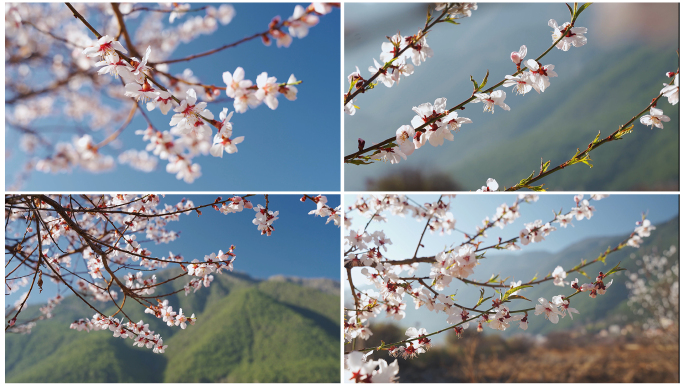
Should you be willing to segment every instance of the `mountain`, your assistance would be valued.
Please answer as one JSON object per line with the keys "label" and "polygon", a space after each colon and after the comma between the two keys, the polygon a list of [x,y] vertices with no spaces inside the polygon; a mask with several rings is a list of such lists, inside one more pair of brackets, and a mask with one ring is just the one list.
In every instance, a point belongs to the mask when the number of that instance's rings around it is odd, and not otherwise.
{"label": "mountain", "polygon": [[[449,164],[448,171],[457,181],[467,185],[477,185],[483,174],[492,176],[503,186],[511,186],[539,168],[540,158],[551,161],[552,168],[575,155],[576,148],[585,149],[600,130],[603,138],[611,133],[648,105],[651,97],[658,95],[663,83],[670,81],[664,75],[674,64],[672,53],[647,47],[636,49],[625,49],[598,56],[583,67],[580,82],[573,78],[557,79],[558,88],[567,92],[546,92],[543,98],[536,98],[505,115],[496,116],[477,130],[482,135],[487,135],[487,141],[467,158],[440,159],[437,164]],[[663,129],[651,129],[636,121],[633,131],[622,140],[605,145],[590,154],[595,167],[590,168],[583,164],[572,166],[541,180],[552,190],[676,190],[679,185],[679,164],[677,160],[679,136],[678,106],[671,106],[664,98],[658,104],[659,108],[669,111],[672,121]],[[651,67],[647,72],[642,69],[646,61]]]}
{"label": "mountain", "polygon": [[[168,347],[164,354],[156,354],[147,349],[133,347],[130,339],[113,338],[110,331],[79,332],[69,329],[69,324],[78,318],[91,317],[94,311],[74,296],[69,296],[55,309],[53,319],[38,322],[30,335],[7,334],[5,340],[5,377],[8,382],[339,382],[339,358],[340,296],[331,288],[340,286],[338,282],[322,279],[275,279],[260,281],[240,273],[217,274],[211,286],[185,296],[181,294],[168,297],[173,308],[183,307],[184,312],[196,314],[198,321],[184,330],[172,327],[144,312],[141,306],[129,302],[122,310],[135,321],[142,319],[163,338]],[[31,306],[21,313],[28,318],[38,313],[39,306]],[[157,273],[159,281],[173,277],[176,270]],[[181,279],[170,282],[169,292],[182,288]],[[109,306],[104,313],[113,315],[115,307]],[[314,287],[328,288],[325,292]]]}
{"label": "mountain", "polygon": [[[540,168],[540,160],[551,161],[551,169],[572,157],[578,148],[583,151],[599,132],[604,138],[645,108],[669,80],[664,73],[677,69],[677,56],[673,50],[657,46],[638,44],[608,49],[589,45],[574,53],[581,54],[582,60],[577,63],[572,55],[549,58],[549,63],[555,63],[559,77],[551,79],[551,87],[539,96],[535,91],[523,96],[514,95],[509,87],[505,89],[511,111],[497,111],[493,114],[483,114],[478,104],[458,113],[475,121],[463,126],[452,141],[440,146],[415,151],[408,159],[397,164],[345,165],[345,185],[348,190],[385,189],[395,191],[416,191],[431,188],[410,183],[419,178],[429,181],[433,175],[441,175],[442,181],[474,192],[490,177],[496,179],[500,186],[510,187]],[[679,105],[671,106],[664,97],[657,104],[672,120],[661,129],[647,127],[636,120],[633,131],[621,140],[605,144],[589,154],[595,167],[580,164],[568,167],[541,180],[549,190],[597,191],[677,190],[679,185]],[[373,98],[367,97],[360,102],[362,109],[373,111],[373,116],[362,115],[346,118],[345,137],[345,155],[355,151],[358,137],[374,143],[391,136],[379,128],[397,127],[411,120],[410,105],[398,104],[408,98],[401,89],[387,91],[381,88],[386,93],[373,104]],[[469,97],[455,91],[471,89],[467,72],[453,70],[446,65],[432,69],[433,76],[422,80],[433,87],[418,88],[410,96],[414,106],[442,96],[448,97],[449,107]],[[509,70],[488,67],[492,76],[489,81],[502,78]],[[401,185],[404,173],[414,176]],[[482,56],[471,52],[472,58]]]}
{"label": "mountain", "polygon": [[[540,316],[534,316],[534,311],[530,312],[528,331],[524,331],[516,326],[503,332],[495,331],[485,328],[485,333],[493,333],[508,337],[518,333],[543,334],[580,328],[590,330],[607,327],[612,324],[622,324],[637,319],[627,304],[628,291],[625,285],[627,274],[638,271],[637,258],[633,259],[632,255],[639,256],[650,253],[655,246],[660,251],[666,250],[672,245],[679,245],[679,216],[666,222],[655,224],[656,228],[638,249],[627,247],[608,255],[605,265],[599,262],[583,269],[593,281],[600,271],[606,272],[619,262],[621,267],[628,270],[609,276],[614,282],[604,295],[600,295],[593,299],[586,294],[578,295],[569,300],[572,306],[581,312],[572,320],[568,317],[561,319],[558,324],[553,324]],[[593,260],[609,247],[614,247],[630,235],[625,234],[620,236],[597,237],[585,239],[556,253],[542,252],[527,252],[518,254],[503,252],[485,254],[485,258],[479,260],[480,264],[475,270],[475,275],[468,278],[482,282],[488,280],[492,274],[501,274],[500,278],[512,277],[507,282],[522,280],[527,283],[536,273],[538,278],[543,278],[559,265],[568,270],[580,263],[581,259]],[[549,300],[556,295],[573,293],[572,288],[554,286],[551,281],[522,290],[519,294],[532,301],[517,300],[509,304],[511,310],[534,308],[538,298],[543,297]],[[412,302],[409,298],[405,319],[397,324],[404,329],[410,326],[423,327],[430,331],[441,329],[446,326],[446,316],[427,313],[423,310],[413,311]],[[479,286],[453,283],[449,293],[456,293],[455,302],[466,305],[475,303],[479,297]],[[580,284],[591,281],[578,273],[570,273],[566,280],[571,281],[578,276]],[[347,298],[351,298],[349,290],[345,288],[345,303],[348,308],[352,306]],[[389,323],[392,319],[381,316],[374,322]],[[440,343],[447,333],[443,333],[435,336],[434,341]],[[485,297],[496,294],[489,288],[485,293]],[[671,257],[672,262],[679,259],[679,251]],[[492,304],[489,299],[485,304]],[[365,289],[368,286],[358,285]]]}

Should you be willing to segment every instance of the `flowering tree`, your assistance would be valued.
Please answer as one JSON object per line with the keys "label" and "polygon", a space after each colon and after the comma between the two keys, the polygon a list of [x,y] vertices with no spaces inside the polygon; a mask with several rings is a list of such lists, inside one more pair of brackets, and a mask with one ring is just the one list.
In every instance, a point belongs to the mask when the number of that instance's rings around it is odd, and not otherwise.
{"label": "flowering tree", "polygon": [[[215,274],[233,270],[233,265],[237,257],[236,247],[232,244],[226,251],[220,250],[205,256],[203,262],[194,257],[191,261],[171,252],[166,256],[153,255],[141,242],[169,243],[178,238],[180,233],[167,228],[168,224],[192,213],[201,214],[203,209],[213,209],[225,215],[253,210],[255,214],[252,222],[263,235],[271,235],[280,212],[269,209],[269,196],[258,197],[250,195],[214,199],[200,205],[182,198],[176,205],[161,204],[159,195],[149,194],[140,196],[119,194],[114,196],[100,195],[65,196],[31,195],[8,195],[5,200],[6,226],[6,294],[13,294],[28,286],[28,290],[10,307],[6,309],[6,333],[29,333],[39,320],[51,318],[53,309],[65,298],[59,294],[40,309],[41,315],[33,319],[23,319],[19,317],[32,293],[43,290],[44,280],[49,279],[61,288],[74,294],[96,313],[90,318],[80,319],[71,324],[71,329],[81,330],[110,329],[114,337],[131,338],[136,346],[152,349],[156,353],[163,353],[167,347],[161,335],[152,330],[143,320],[137,322],[129,317],[123,309],[126,302],[132,301],[145,308],[145,312],[163,320],[169,326],[177,326],[183,329],[195,322],[196,316],[180,309],[174,310],[164,298],[182,291],[186,295],[211,285]],[[300,200],[313,202],[317,207],[308,214],[324,217],[340,226],[340,207],[334,208],[327,206],[327,197],[304,195]],[[155,274],[145,274],[176,265],[181,268],[180,274],[159,283]],[[172,281],[186,277],[190,278],[181,290],[158,294]],[[117,310],[114,314],[104,314],[102,304],[114,304]],[[87,271],[80,271],[77,267],[82,258]],[[263,205],[252,202],[262,199]]]}
{"label": "flowering tree", "polygon": [[[629,281],[625,284],[630,291],[629,304],[634,313],[644,317],[643,329],[648,332],[656,333],[673,329],[677,330],[679,317],[679,261],[676,247],[672,245],[669,249],[658,253],[657,249],[651,253],[640,256],[636,262],[638,270],[628,274]],[[631,258],[637,258],[636,254],[632,254]]]}
{"label": "flowering tree", "polygon": [[[605,293],[612,283],[608,276],[624,269],[618,264],[592,278],[584,271],[586,267],[606,260],[609,255],[627,246],[638,247],[655,228],[643,217],[629,237],[591,260],[583,260],[573,267],[558,266],[542,278],[536,276],[527,282],[499,279],[507,272],[495,272],[488,281],[479,281],[471,278],[483,258],[496,250],[518,250],[530,244],[544,241],[552,232],[584,219],[590,220],[596,211],[591,201],[603,199],[606,195],[593,195],[586,199],[581,195],[574,196],[574,208],[565,212],[559,211],[546,221],[539,219],[523,226],[516,237],[489,242],[485,239],[488,231],[512,225],[527,205],[539,200],[537,195],[520,195],[510,204],[502,203],[491,220],[488,216],[473,233],[456,229],[450,196],[441,196],[437,201],[420,204],[403,195],[361,196],[345,211],[345,226],[347,230],[344,265],[347,273],[347,284],[353,299],[353,308],[345,309],[344,334],[348,344],[346,357],[347,381],[368,382],[395,380],[398,373],[398,360],[389,365],[384,359],[373,360],[369,356],[375,351],[386,351],[394,357],[411,358],[428,351],[431,346],[430,336],[451,331],[460,337],[471,325],[481,332],[485,326],[500,331],[517,326],[526,331],[530,322],[543,322],[541,316],[556,325],[560,318],[578,316],[581,310],[571,306],[571,299],[576,296],[589,296],[594,299]],[[406,329],[406,339],[399,341],[387,341],[378,346],[362,349],[356,349],[356,339],[367,339],[373,334],[370,320],[383,314],[396,320],[403,319],[410,298],[417,309],[444,314],[449,325],[434,331],[412,327]],[[393,245],[389,235],[381,227],[391,216],[410,216],[425,223],[412,257],[401,259],[388,253],[387,245]],[[465,240],[459,244],[445,246],[444,251],[432,256],[419,256],[427,229],[432,233],[450,234],[454,231],[463,232]],[[547,298],[535,298],[536,306],[523,305],[530,300],[522,294],[526,288],[551,283],[556,287]],[[479,298],[471,301],[457,295],[455,286],[459,282],[480,287]],[[357,269],[375,289],[363,290],[353,279],[353,269]],[[565,279],[574,272],[584,275],[569,282]],[[421,267],[428,267],[431,271],[427,276],[418,272]],[[391,236],[407,236],[403,233]]]}
{"label": "flowering tree", "polygon": [[[534,90],[538,95],[545,95],[551,85],[551,79],[559,76],[553,64],[547,64],[548,55],[556,49],[567,52],[587,44],[587,28],[575,25],[591,3],[568,5],[570,20],[560,24],[554,19],[547,21],[551,31],[551,45],[531,59],[526,44],[510,54],[512,72],[493,85],[488,70],[482,81],[477,81],[471,76],[473,88],[469,97],[455,105],[448,104],[446,98],[436,94],[434,103],[428,102],[412,108],[415,114],[409,123],[390,130],[391,135],[372,138],[372,145],[366,144],[368,138],[358,138],[358,149],[347,152],[343,162],[356,165],[367,165],[381,162],[398,163],[428,143],[435,148],[455,139],[454,134],[465,124],[472,124],[477,119],[461,115],[470,104],[482,103],[484,112],[509,111],[510,107],[505,102],[507,95],[504,88],[511,88],[516,95],[524,95]],[[428,35],[433,34],[438,25],[457,24],[460,19],[476,16],[477,5],[470,3],[439,3],[434,6],[429,6],[424,27],[415,34],[406,36],[398,33],[381,45],[380,64],[373,58],[373,65],[368,68],[370,74],[367,78],[358,66],[347,78],[350,87],[343,96],[344,110],[348,115],[354,115],[366,96],[382,83],[386,87],[396,87],[403,77],[407,77],[420,70],[419,65],[435,55],[428,43]],[[646,126],[662,128],[671,119],[656,105],[663,96],[672,106],[678,103],[678,70],[665,74],[671,80],[666,83],[658,95],[649,96],[641,111],[629,113],[612,133],[602,138],[600,131],[584,150],[578,149],[573,156],[551,168],[551,160],[542,161],[539,169],[512,186],[502,188],[510,192],[524,188],[539,191],[545,190],[544,184],[535,184],[545,177],[572,165],[583,163],[593,167],[589,153],[606,143],[619,140],[632,131],[636,119]],[[499,184],[488,182],[487,191],[498,190]],[[355,118],[347,117],[349,123]]]}
{"label": "flowering tree", "polygon": [[[264,71],[251,80],[242,66],[227,71],[216,64],[225,84],[209,84],[200,71],[187,67],[179,74],[172,74],[170,65],[189,63],[259,39],[265,44],[285,48],[306,37],[323,15],[332,11],[332,5],[321,3],[295,7],[292,16],[282,19],[276,15],[269,24],[245,37],[204,52],[173,59],[175,50],[182,44],[204,39],[237,17],[234,7],[228,4],[192,7],[188,4],[135,5],[131,4],[6,4],[6,86],[7,126],[22,133],[20,147],[28,154],[33,154],[18,182],[32,170],[50,173],[68,172],[76,168],[97,172],[112,170],[117,162],[144,172],[152,172],[160,159],[166,161],[166,170],[189,184],[201,175],[201,167],[196,161],[197,156],[211,155],[215,157],[236,153],[245,136],[233,133],[233,113],[242,114],[263,104],[273,110],[279,107],[279,99],[296,100],[300,81],[294,74],[280,80]],[[145,152],[136,150],[133,143],[121,143],[121,135],[137,116],[142,116],[147,124],[134,130],[147,145]],[[76,134],[71,141],[61,141],[59,122],[70,122]],[[167,115],[167,127],[155,126],[150,114]],[[219,104],[219,109],[208,108],[210,104]]]}

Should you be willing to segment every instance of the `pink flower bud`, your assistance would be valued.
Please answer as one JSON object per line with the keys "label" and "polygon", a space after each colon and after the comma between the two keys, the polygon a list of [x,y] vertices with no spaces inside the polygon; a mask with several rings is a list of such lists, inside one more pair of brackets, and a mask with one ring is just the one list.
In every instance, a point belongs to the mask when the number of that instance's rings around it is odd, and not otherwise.
{"label": "pink flower bud", "polygon": [[522,59],[519,53],[517,52],[512,52],[510,56],[511,59],[513,63],[517,65],[521,63]]}

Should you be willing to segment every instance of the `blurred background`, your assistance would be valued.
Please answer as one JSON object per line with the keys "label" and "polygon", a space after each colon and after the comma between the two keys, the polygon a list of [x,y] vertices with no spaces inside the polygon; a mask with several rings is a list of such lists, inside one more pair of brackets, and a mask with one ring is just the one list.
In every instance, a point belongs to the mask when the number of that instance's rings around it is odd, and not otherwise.
{"label": "blurred background", "polygon": [[[498,110],[493,114],[483,113],[481,105],[469,105],[458,115],[473,119],[473,124],[463,125],[453,141],[438,147],[426,146],[398,164],[345,165],[345,187],[347,191],[368,190],[474,190],[492,176],[503,186],[512,186],[538,168],[542,157],[554,167],[570,158],[578,148],[584,150],[600,130],[604,137],[646,107],[669,80],[664,73],[678,70],[679,4],[591,4],[575,24],[587,28],[587,45],[564,52],[555,48],[542,60],[542,64],[554,64],[559,77],[551,79],[551,86],[542,94],[514,95],[511,88],[504,88],[511,111]],[[367,146],[393,136],[397,128],[409,122],[415,114],[410,108],[445,96],[450,108],[471,96],[470,74],[480,82],[489,69],[489,85],[495,84],[516,70],[508,55],[524,44],[528,49],[527,59],[537,57],[552,44],[550,18],[561,24],[569,20],[570,15],[565,4],[515,4],[481,3],[471,17],[460,20],[461,25],[441,24],[434,27],[426,38],[435,55],[390,89],[381,84],[371,91],[357,97],[354,103],[360,107],[354,116],[345,115],[344,155],[357,151],[357,138],[364,138]],[[541,180],[550,190],[599,191],[630,190],[677,190],[679,185],[679,105],[672,106],[663,99],[658,105],[672,120],[662,129],[651,129],[637,121],[633,132],[620,141],[611,143],[591,153],[594,166],[576,165]],[[424,26],[427,4],[345,4],[345,76],[359,68],[366,78],[374,58],[378,59],[385,36],[414,34]]]}
{"label": "blurred background", "polygon": [[[483,282],[498,274],[510,282],[521,280],[525,283],[535,276],[544,277],[560,265],[567,271],[583,259],[590,260],[629,237],[642,213],[646,213],[656,228],[639,248],[626,247],[608,256],[605,265],[599,262],[583,270],[594,279],[600,270],[606,272],[618,263],[627,270],[611,275],[613,282],[605,294],[593,299],[586,294],[571,298],[571,305],[581,313],[563,318],[556,325],[530,312],[528,330],[524,331],[516,325],[502,332],[485,327],[482,333],[475,332],[477,324],[472,324],[460,340],[451,330],[430,337],[435,347],[413,359],[399,359],[399,382],[679,382],[679,204],[677,195],[614,195],[600,201],[590,202],[597,209],[591,220],[573,221],[573,225],[553,231],[543,242],[530,244],[517,251],[488,251],[469,279]],[[492,218],[501,203],[513,204],[515,197],[508,195],[458,195],[451,204],[457,228],[449,235],[425,234],[418,257],[430,256],[461,243],[464,231],[472,234],[486,216]],[[446,328],[446,316],[422,309],[417,311],[410,297],[407,301],[406,317],[400,321],[382,315],[370,321],[372,336],[366,341],[357,338],[356,349],[404,340],[407,327],[425,328],[429,332]],[[574,205],[571,195],[542,195],[538,202],[520,205],[521,217],[503,229],[493,228],[488,231],[483,246],[517,236],[524,224],[540,219],[545,222],[553,218],[552,210],[565,212]],[[391,259],[411,258],[426,222],[388,215],[388,223],[370,225],[367,231],[383,230],[392,243],[384,255]],[[548,299],[556,295],[573,291],[547,283],[523,290],[519,293],[533,301],[511,306],[511,310],[535,305],[539,296]],[[457,294],[455,301],[466,305],[475,303],[479,297],[479,288],[453,281],[444,294]],[[362,290],[375,289],[358,270],[353,269],[354,286]],[[437,201],[438,195],[408,195],[419,204]],[[362,228],[369,219],[354,215],[351,229]],[[372,359],[384,358],[390,363],[396,359],[382,351],[373,353]],[[345,289],[345,308],[354,308],[347,283]],[[578,273],[572,273],[565,279],[569,282],[576,278],[582,283],[589,281]],[[420,266],[415,276],[428,276],[430,267]],[[346,194],[347,205],[356,198]],[[485,297],[496,293],[489,289]],[[346,343],[345,352],[352,347]]]}
{"label": "blurred background", "polygon": [[[209,56],[169,65],[168,74],[179,75],[189,68],[200,83],[226,87],[221,75],[226,71],[233,73],[240,65],[245,71],[245,78],[255,83],[256,77],[264,71],[284,83],[292,73],[299,80],[297,100],[292,102],[281,97],[279,107],[273,111],[265,105],[232,116],[235,137],[246,136],[237,153],[218,158],[209,155],[193,158],[201,167],[202,176],[190,185],[164,170],[168,161],[160,159],[154,171],[146,173],[118,163],[114,169],[100,173],[93,173],[77,167],[72,172],[53,174],[35,171],[35,160],[53,155],[53,145],[59,141],[71,142],[73,137],[90,133],[97,144],[121,126],[131,108],[130,99],[121,100],[123,89],[112,76],[95,76],[100,83],[111,83],[113,90],[96,88],[90,78],[99,68],[94,66],[55,93],[41,94],[6,105],[5,156],[5,182],[9,190],[42,191],[181,191],[302,191],[306,190],[335,191],[340,189],[339,155],[340,150],[339,87],[336,81],[331,82],[330,73],[340,73],[340,8],[333,7],[331,13],[320,17],[319,23],[302,39],[294,38],[289,48],[278,48],[274,42],[266,47],[259,38]],[[30,36],[31,44],[14,44],[9,48],[6,63],[6,101],[11,100],[24,85],[36,91],[55,81],[56,63],[63,63],[62,68],[74,69],[76,61],[83,58],[78,52],[72,59],[72,50],[63,43],[24,24],[21,28]],[[187,42],[172,42],[178,46],[166,59],[176,59],[210,50],[266,30],[273,17],[290,18],[295,8],[295,3],[252,4],[234,4],[235,16],[228,25],[218,24],[216,31]],[[73,30],[89,33],[85,26],[73,17],[67,7],[60,4],[30,5],[42,10],[24,18],[64,39]],[[115,159],[127,149],[144,150],[147,144],[135,131],[145,129],[147,124],[139,112],[120,137],[99,152]],[[112,110],[115,120],[91,124],[99,118],[90,116],[91,108],[86,105],[77,106],[84,117],[76,119],[65,112],[65,101],[78,95],[89,102],[100,101]],[[106,25],[115,37],[119,26],[111,22],[111,6],[87,4],[83,16],[104,35]],[[203,11],[186,14],[171,24],[167,13],[161,20],[163,27],[170,30],[185,28],[192,31],[192,18],[205,16]],[[142,24],[149,12],[135,12],[125,19],[135,45],[145,28]],[[37,105],[36,99],[46,99],[51,108],[40,116],[18,118],[27,105]],[[207,107],[217,119],[224,106],[234,112],[233,101],[223,93]],[[22,151],[22,138],[32,132],[50,145],[39,145],[34,152]],[[166,116],[155,110],[147,114],[157,129],[168,130],[173,110]],[[316,159],[304,167],[301,159]],[[192,9],[199,8],[208,4],[192,3]],[[161,61],[153,47],[152,59]],[[108,97],[107,91],[119,94]],[[300,3],[305,8],[311,3]],[[138,47],[143,53],[147,47]]]}

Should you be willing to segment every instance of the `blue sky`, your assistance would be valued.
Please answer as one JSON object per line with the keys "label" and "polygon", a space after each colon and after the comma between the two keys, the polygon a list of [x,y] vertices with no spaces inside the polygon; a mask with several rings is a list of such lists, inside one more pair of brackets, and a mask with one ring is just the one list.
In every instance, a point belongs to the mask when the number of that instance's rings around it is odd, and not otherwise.
{"label": "blue sky", "polygon": [[[233,136],[246,136],[237,154],[224,154],[224,158],[215,158],[210,155],[194,158],[201,166],[203,175],[192,184],[176,180],[175,175],[165,172],[166,161],[160,161],[155,172],[145,173],[134,170],[127,165],[118,165],[114,171],[98,174],[94,174],[78,169],[68,174],[45,174],[35,171],[21,190],[80,191],[124,190],[129,191],[226,191],[302,191],[309,190],[328,191],[339,190],[340,174],[340,89],[339,83],[340,61],[340,9],[334,7],[332,12],[320,18],[319,24],[309,30],[309,35],[302,39],[295,38],[289,48],[277,48],[274,42],[269,48],[257,39],[207,57],[170,65],[170,74],[178,74],[189,67],[203,83],[225,86],[221,75],[226,71],[233,72],[239,65],[245,69],[247,79],[254,81],[262,71],[284,83],[292,73],[303,82],[298,88],[297,101],[290,101],[281,96],[279,107],[272,111],[264,104],[243,114],[234,114],[231,120],[234,127]],[[170,57],[179,58],[209,50],[265,30],[273,17],[279,14],[284,20],[292,15],[295,4],[238,4],[232,4],[237,14],[229,25],[220,27],[214,34],[200,37],[188,44],[181,44]],[[6,159],[6,184],[11,185],[18,170],[26,159],[10,150],[18,144],[18,134],[9,130],[6,134],[6,145],[9,153],[14,155]],[[133,132],[147,126],[139,113],[120,138],[125,148],[145,149],[146,143]],[[158,129],[168,129],[170,116],[154,111],[148,114]],[[234,111],[232,100],[219,104],[210,104],[209,109],[217,117],[224,106]],[[102,153],[117,156],[118,152],[110,148]],[[73,134],[61,135],[60,140],[70,141]],[[72,124],[52,121],[43,124]],[[204,4],[192,4],[197,7]]]}
{"label": "blue sky", "polygon": [[[326,218],[315,217],[307,214],[316,207],[311,201],[300,202],[300,195],[270,195],[269,196],[269,210],[279,211],[279,219],[274,222],[274,231],[271,236],[261,235],[252,221],[256,212],[250,210],[224,215],[210,208],[201,209],[202,215],[198,217],[195,213],[182,216],[180,221],[170,223],[166,228],[180,232],[180,238],[167,244],[156,245],[150,241],[140,243],[152,252],[152,256],[168,256],[169,251],[183,256],[186,261],[197,259],[203,261],[205,256],[220,250],[227,251],[231,245],[235,245],[236,260],[234,264],[235,271],[244,272],[255,278],[264,279],[274,275],[280,275],[313,278],[323,277],[340,280],[340,229],[331,222],[325,225]],[[161,202],[175,205],[185,196],[197,206],[213,202],[218,195],[166,195]],[[47,280],[42,295],[35,293],[31,295],[29,303],[41,303],[54,295],[55,286]],[[29,287],[25,287],[5,299],[7,304],[11,304]],[[327,195],[329,205],[336,208],[341,201],[338,195]],[[263,195],[247,198],[256,205],[260,204],[265,205]],[[224,199],[233,195],[227,194],[220,194]],[[145,237],[138,235],[138,241]]]}
{"label": "blue sky", "polygon": [[[648,213],[647,218],[654,224],[666,221],[679,214],[679,195],[624,195],[620,194],[590,203],[597,209],[591,220],[573,221],[573,226],[559,229],[548,236],[544,242],[530,244],[515,253],[534,251],[557,252],[586,238],[619,235],[633,231],[637,220],[641,220],[641,213]],[[461,194],[452,199],[451,210],[456,220],[455,228],[473,234],[485,217],[494,218],[496,209],[502,202],[510,205],[515,202],[516,194],[489,194]],[[553,211],[557,212],[562,208],[564,214],[574,206],[573,195],[543,194],[536,203],[520,203],[520,218],[503,229],[493,228],[489,230],[483,246],[495,243],[500,235],[504,240],[516,237],[525,224],[540,219],[545,223],[553,218]],[[404,218],[388,215],[388,223],[381,225],[374,223],[369,226],[368,232],[383,229],[394,244],[387,249],[392,259],[411,258],[426,222],[407,217]],[[428,231],[423,239],[424,247],[417,256],[431,256],[453,243],[460,244],[464,239],[462,234],[454,230],[451,235],[432,234]],[[428,194],[406,194],[419,203],[435,202],[440,195]],[[352,229],[363,228],[368,219],[353,216]],[[356,199],[356,195],[345,194],[346,207]]]}

